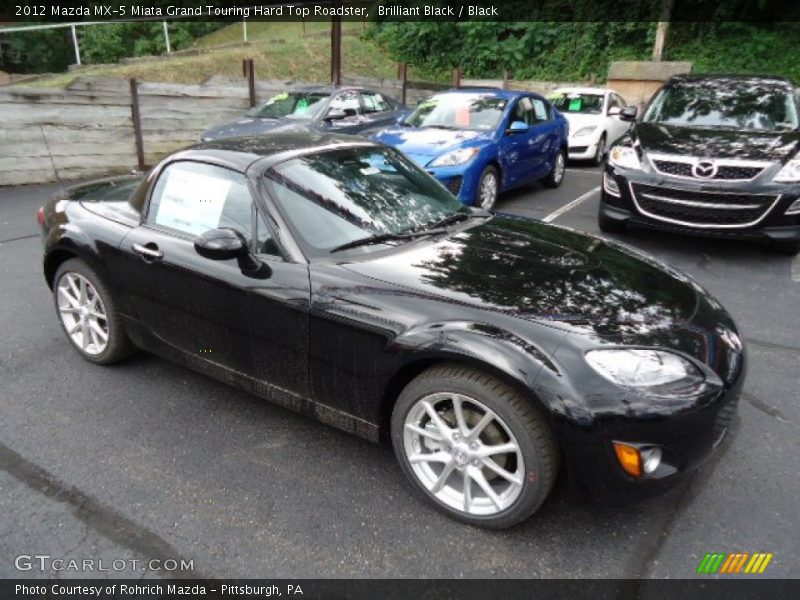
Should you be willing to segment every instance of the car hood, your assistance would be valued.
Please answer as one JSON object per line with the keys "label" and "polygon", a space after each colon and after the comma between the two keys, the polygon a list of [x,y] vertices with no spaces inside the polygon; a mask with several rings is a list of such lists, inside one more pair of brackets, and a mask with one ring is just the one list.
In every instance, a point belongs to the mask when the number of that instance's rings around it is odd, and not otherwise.
{"label": "car hood", "polygon": [[212,127],[207,130],[200,136],[203,141],[240,136],[255,135],[267,132],[288,131],[308,129],[311,122],[307,120],[277,119],[269,119],[247,116],[235,120]]}
{"label": "car hood", "polygon": [[642,329],[663,329],[692,319],[697,310],[700,287],[686,276],[634,250],[571,230],[517,217],[496,216],[487,223],[470,228],[436,243],[411,244],[402,251],[385,254],[372,260],[353,262],[343,266],[361,275],[405,288],[415,295],[443,297],[447,301],[505,313],[524,319],[561,325],[568,329],[582,328],[601,336],[616,336],[623,329],[630,333]]}
{"label": "car hood", "polygon": [[372,136],[372,139],[396,148],[411,158],[423,167],[434,158],[446,152],[464,147],[475,147],[488,143],[491,139],[491,135],[485,132],[470,130],[452,130],[433,128],[396,127],[396,128],[385,129]]}
{"label": "car hood", "polygon": [[637,137],[642,149],[646,152],[704,157],[775,161],[785,162],[797,153],[800,134],[796,131],[767,132],[674,126],[657,123],[638,123],[635,127],[633,135]]}

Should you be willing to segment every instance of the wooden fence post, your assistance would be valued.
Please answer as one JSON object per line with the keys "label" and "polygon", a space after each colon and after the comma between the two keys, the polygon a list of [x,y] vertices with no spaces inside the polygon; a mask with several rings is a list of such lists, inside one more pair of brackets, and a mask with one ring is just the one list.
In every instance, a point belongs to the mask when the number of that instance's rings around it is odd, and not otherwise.
{"label": "wooden fence post", "polygon": [[504,70],[503,75],[502,89],[507,90],[508,88],[509,74],[508,70]]}
{"label": "wooden fence post", "polygon": [[251,58],[247,60],[247,74],[248,78],[249,100],[249,104],[251,108],[255,106],[256,102],[255,75],[254,62],[255,61]]}
{"label": "wooden fence post", "polygon": [[398,77],[401,83],[401,103],[405,106],[407,99],[407,63],[398,63]]}
{"label": "wooden fence post", "polygon": [[334,16],[331,22],[331,83],[335,85],[340,85],[341,81],[341,45],[342,37],[341,18]]}
{"label": "wooden fence post", "polygon": [[137,156],[137,166],[139,171],[144,171],[146,167],[145,161],[140,112],[138,90],[138,84],[136,78],[130,78],[129,83],[130,87],[131,105],[132,117]]}
{"label": "wooden fence post", "polygon": [[452,80],[452,84],[454,88],[459,88],[461,85],[461,69],[460,67],[453,70]]}

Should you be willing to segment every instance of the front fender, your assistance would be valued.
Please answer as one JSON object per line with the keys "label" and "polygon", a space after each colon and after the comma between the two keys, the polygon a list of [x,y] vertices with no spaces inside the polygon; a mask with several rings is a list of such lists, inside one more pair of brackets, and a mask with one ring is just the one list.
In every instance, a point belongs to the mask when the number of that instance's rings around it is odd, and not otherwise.
{"label": "front fender", "polygon": [[410,329],[395,338],[388,350],[395,352],[410,353],[427,359],[450,360],[469,363],[494,373],[515,384],[522,389],[544,409],[548,415],[552,408],[545,403],[537,392],[537,381],[543,369],[559,371],[551,359],[565,333],[551,328],[540,327],[542,335],[536,335],[539,342],[535,343],[530,340],[497,325],[478,322],[458,321],[448,321],[428,324]]}

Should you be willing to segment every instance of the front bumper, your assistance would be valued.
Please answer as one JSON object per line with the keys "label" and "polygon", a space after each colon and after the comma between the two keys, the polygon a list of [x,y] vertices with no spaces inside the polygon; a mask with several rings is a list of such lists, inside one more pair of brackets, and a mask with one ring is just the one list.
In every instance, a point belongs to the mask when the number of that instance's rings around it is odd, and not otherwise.
{"label": "front bumper", "polygon": [[[638,420],[616,419],[599,424],[595,429],[581,433],[569,432],[570,443],[562,445],[562,450],[569,482],[584,498],[594,502],[619,505],[636,502],[662,494],[683,482],[710,457],[726,436],[737,407],[744,377],[740,377],[736,384],[705,407],[679,415],[672,415],[664,419]],[[622,469],[614,453],[613,441],[660,447],[663,453],[662,467],[652,475],[634,479]]]}
{"label": "front bumper", "polygon": [[583,138],[569,139],[568,156],[569,160],[585,160],[592,159],[595,157],[599,140],[591,140]]}
{"label": "front bumper", "polygon": [[473,205],[477,195],[478,181],[481,169],[478,169],[471,160],[468,164],[449,167],[434,167],[426,166],[422,168],[435,178],[465,205]]}
{"label": "front bumper", "polygon": [[[800,240],[800,214],[786,215],[785,211],[800,195],[800,184],[776,184],[767,179],[761,182],[757,180],[740,184],[701,182],[663,176],[647,171],[627,171],[606,164],[601,196],[600,212],[606,219],[657,229],[701,236],[787,242]],[[735,207],[736,203],[757,208],[750,209]],[[610,192],[615,183],[618,195]],[[725,207],[732,201],[730,208]]]}

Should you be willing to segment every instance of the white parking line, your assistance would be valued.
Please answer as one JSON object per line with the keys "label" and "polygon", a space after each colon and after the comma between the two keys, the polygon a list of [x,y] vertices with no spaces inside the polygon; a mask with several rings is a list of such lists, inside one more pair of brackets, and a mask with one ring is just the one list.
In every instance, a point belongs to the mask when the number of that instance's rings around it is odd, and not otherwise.
{"label": "white parking line", "polygon": [[579,205],[586,200],[591,197],[600,190],[600,186],[597,186],[589,191],[556,210],[542,219],[545,222],[551,222],[566,212]]}

